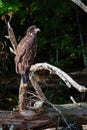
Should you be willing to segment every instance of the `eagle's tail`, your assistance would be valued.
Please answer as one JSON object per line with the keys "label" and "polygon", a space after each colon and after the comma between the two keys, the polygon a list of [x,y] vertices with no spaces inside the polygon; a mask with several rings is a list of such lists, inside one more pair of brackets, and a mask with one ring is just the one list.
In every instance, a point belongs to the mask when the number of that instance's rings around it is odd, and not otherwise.
{"label": "eagle's tail", "polygon": [[23,75],[22,77],[23,79],[23,83],[28,83],[28,75]]}

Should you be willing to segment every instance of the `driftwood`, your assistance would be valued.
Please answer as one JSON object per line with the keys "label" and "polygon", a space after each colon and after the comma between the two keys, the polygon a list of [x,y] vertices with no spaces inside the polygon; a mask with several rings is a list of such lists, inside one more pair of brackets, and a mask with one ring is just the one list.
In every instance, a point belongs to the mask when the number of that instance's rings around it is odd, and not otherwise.
{"label": "driftwood", "polygon": [[9,46],[10,51],[12,51],[15,55],[16,53],[17,43],[15,35],[13,29],[10,24],[12,17],[12,15],[9,16],[9,21],[7,21],[5,15],[4,17],[6,25],[7,23],[8,30],[7,28],[8,32],[8,36],[4,36],[8,39],[9,39],[12,45],[13,49],[10,47]]}
{"label": "driftwood", "polygon": [[[9,36],[6,37],[9,38],[11,42],[12,46],[14,50],[14,54],[16,52],[17,44],[16,38],[14,34],[13,30],[9,23],[8,21],[8,32]],[[11,48],[10,46],[10,50],[13,50]]]}
{"label": "driftwood", "polygon": [[[58,76],[54,75],[49,75],[51,74],[47,71],[46,70],[44,74],[43,70],[41,70],[39,74],[38,70],[35,75],[36,75],[35,77],[37,81],[40,85],[40,86],[42,89],[46,89],[46,87],[49,91],[49,89],[53,89],[57,90],[57,89],[59,90],[58,87],[59,89],[60,87],[60,91],[58,91],[56,92],[61,93],[61,89],[62,89],[61,86],[64,86],[64,89],[63,90],[67,89],[66,87],[65,89],[65,84],[62,82],[61,84],[61,80]],[[2,87],[3,87],[12,91],[18,91],[19,88],[20,78],[19,78],[14,75],[15,76],[9,77],[11,78],[7,77],[9,78],[0,79],[0,91]],[[80,70],[82,71],[78,71],[69,73],[70,77],[71,77],[78,83],[83,85],[87,87],[87,71],[85,70]],[[32,91],[32,87],[30,83],[28,86]]]}
{"label": "driftwood", "polygon": [[43,101],[46,101],[47,100],[45,96],[42,91],[42,90],[37,82],[37,81],[34,76],[31,78],[30,79],[31,83],[35,90],[37,94],[39,99]]}
{"label": "driftwood", "polygon": [[[60,119],[59,122],[60,125],[58,126],[65,125],[65,123],[60,116],[58,112],[57,112],[52,108],[48,108],[43,111],[39,113],[40,112],[35,113],[37,112],[31,110],[27,111],[25,110],[20,112],[14,111],[11,112],[7,111],[8,112],[4,111],[0,111],[0,124],[11,125],[18,127],[22,126],[21,127],[23,128],[30,127],[34,129],[42,128],[55,127],[57,126],[57,119]],[[64,115],[66,118],[69,124],[70,123],[87,124],[87,104],[85,103],[81,103],[83,104],[74,104],[58,105],[56,106]]]}
{"label": "driftwood", "polygon": [[76,88],[79,92],[86,92],[87,88],[84,86],[80,85],[76,82],[67,74],[59,68],[58,68],[47,63],[38,63],[34,65],[32,65],[30,69],[33,74],[37,71],[39,70],[43,70],[43,69],[51,71],[50,72],[50,74],[55,74],[59,76],[65,83],[69,88],[72,87]]}
{"label": "driftwood", "polygon": [[18,110],[20,110],[20,111],[25,109],[25,105],[26,97],[26,93],[28,85],[29,84],[24,84],[22,78],[21,79],[19,90],[19,97],[18,106]]}

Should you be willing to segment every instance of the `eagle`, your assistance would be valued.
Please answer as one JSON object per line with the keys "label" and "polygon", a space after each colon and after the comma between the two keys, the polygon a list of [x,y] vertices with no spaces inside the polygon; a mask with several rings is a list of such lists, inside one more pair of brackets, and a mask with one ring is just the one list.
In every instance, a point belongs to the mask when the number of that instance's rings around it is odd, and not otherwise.
{"label": "eagle", "polygon": [[21,75],[21,76],[23,79],[23,83],[27,83],[28,81],[28,76],[30,68],[34,61],[36,55],[37,49],[37,45],[36,41],[37,33],[41,30],[35,25],[33,25],[28,28],[25,36],[19,43],[16,50],[15,63],[16,73]]}

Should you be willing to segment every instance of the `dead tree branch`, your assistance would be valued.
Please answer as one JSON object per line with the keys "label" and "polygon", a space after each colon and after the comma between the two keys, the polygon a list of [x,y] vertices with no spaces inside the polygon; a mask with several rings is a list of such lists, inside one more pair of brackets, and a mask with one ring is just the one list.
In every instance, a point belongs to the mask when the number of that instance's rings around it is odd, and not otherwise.
{"label": "dead tree branch", "polygon": [[[8,30],[8,36],[4,36],[9,39],[13,48],[13,49],[10,47],[9,47],[11,52],[15,54],[16,54],[17,44],[16,38],[12,28],[10,24],[12,16],[10,16],[9,19],[9,21],[6,20],[6,16],[5,19],[5,23],[7,24]],[[21,78],[19,90],[19,95],[18,108],[20,111],[24,109],[25,109],[26,96],[26,92],[28,84],[24,84]]]}
{"label": "dead tree branch", "polygon": [[16,54],[17,43],[15,35],[12,28],[10,24],[11,20],[12,17],[9,17],[9,21],[6,20],[6,16],[5,18],[5,23],[7,24],[8,30],[8,36],[4,36],[8,39],[9,39],[12,45],[13,49],[10,47],[10,51],[15,54]]}
{"label": "dead tree branch", "polygon": [[25,109],[26,95],[27,88],[28,84],[24,84],[22,78],[21,79],[19,90],[19,97],[18,106],[18,110],[20,110],[20,111]]}
{"label": "dead tree branch", "polygon": [[[59,119],[59,124],[62,125],[60,124],[64,125],[63,124],[65,125],[65,123],[61,117],[60,118],[60,114],[51,107],[50,109],[50,107],[45,110],[45,111],[41,113],[41,112],[39,113],[31,110],[27,111],[26,110],[19,112],[15,111],[9,112],[4,111],[0,111],[0,124],[3,125],[1,124],[9,125],[13,125],[19,127],[21,126],[22,128],[27,127],[30,125],[31,125],[32,130],[33,128],[35,129],[44,128],[48,128],[52,126],[52,127],[57,125],[57,117],[61,119],[60,121]],[[54,106],[62,112],[70,124],[70,122],[71,122],[79,124],[87,124],[87,104],[85,103],[81,103],[83,104],[72,104],[60,105]]]}
{"label": "dead tree branch", "polygon": [[87,13],[87,5],[86,5],[80,0],[70,0],[72,1],[81,8]]}
{"label": "dead tree branch", "polygon": [[43,101],[47,100],[43,92],[42,91],[42,90],[36,80],[34,76],[33,75],[31,79],[30,77],[30,81],[35,90],[37,94],[39,99]]}
{"label": "dead tree branch", "polygon": [[[44,93],[42,91],[34,76],[34,75],[31,74],[34,74],[35,71],[34,72],[31,72],[30,80],[33,87],[33,86],[38,96],[39,99],[41,100],[38,102],[37,101],[34,103],[33,108],[34,108],[34,111],[36,109],[40,111],[40,110],[43,110],[41,109],[43,107],[43,102],[45,102],[46,104],[48,104],[55,109],[55,111],[57,111],[60,115],[64,121],[65,122],[66,126],[70,128],[70,130],[71,130],[71,128],[68,123],[67,120],[65,118],[62,112],[59,109],[54,106],[54,104],[51,103],[46,99],[46,97],[45,97]],[[36,69],[35,69],[36,70]]]}
{"label": "dead tree branch", "polygon": [[[34,82],[33,84],[32,84],[36,91],[39,96],[40,96],[40,95],[40,91],[37,90],[40,88],[38,84],[37,86],[37,82],[34,80],[36,79],[32,80],[33,78],[31,77],[34,77],[34,73],[39,70],[44,70],[42,69],[47,70],[51,71],[50,72],[50,74],[55,74],[59,76],[65,83],[68,87],[72,87],[71,86],[75,87],[78,91],[82,92],[86,92],[87,88],[85,88],[85,86],[80,85],[74,81],[71,77],[60,69],[53,66],[49,64],[45,63],[40,63],[36,64],[32,66],[31,66],[30,70],[31,70],[30,80]],[[46,99],[45,101],[45,98],[42,96],[44,95],[41,95],[41,97],[43,97],[42,101],[44,99],[44,101],[53,107],[60,115],[64,121],[68,128],[69,126],[70,129],[71,130],[71,128],[68,123],[65,117],[62,112],[51,103]],[[41,90],[41,94],[43,94],[42,92]]]}
{"label": "dead tree branch", "polygon": [[50,72],[50,74],[55,74],[59,76],[65,83],[69,88],[72,87],[76,88],[79,92],[86,92],[87,88],[84,86],[80,85],[76,82],[67,74],[59,68],[58,68],[47,63],[38,63],[36,64],[31,66],[30,70],[32,73],[33,75],[36,71],[40,70],[44,70],[43,69],[51,71]]}

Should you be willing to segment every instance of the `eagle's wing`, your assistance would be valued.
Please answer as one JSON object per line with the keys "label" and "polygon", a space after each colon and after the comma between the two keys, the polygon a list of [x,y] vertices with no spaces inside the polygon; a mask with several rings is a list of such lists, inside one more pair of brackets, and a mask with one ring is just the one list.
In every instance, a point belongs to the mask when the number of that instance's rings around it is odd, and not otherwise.
{"label": "eagle's wing", "polygon": [[22,59],[22,58],[24,55],[26,51],[26,43],[27,37],[25,36],[20,42],[17,47],[15,59],[16,68],[16,72],[18,72],[18,63],[20,63]]}
{"label": "eagle's wing", "polygon": [[15,59],[16,68],[16,72],[22,74],[26,73],[27,69],[31,68],[30,67],[33,63],[34,59],[36,55],[37,48],[36,39],[33,37],[25,36],[20,42],[17,47]]}
{"label": "eagle's wing", "polygon": [[17,47],[16,53],[15,60],[17,63],[20,62],[21,58],[24,54],[26,49],[26,44],[25,46],[26,42],[26,37],[24,37],[20,42]]}
{"label": "eagle's wing", "polygon": [[26,53],[25,57],[29,64],[31,65],[36,55],[37,48],[36,39],[30,38],[26,45]]}

